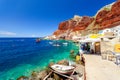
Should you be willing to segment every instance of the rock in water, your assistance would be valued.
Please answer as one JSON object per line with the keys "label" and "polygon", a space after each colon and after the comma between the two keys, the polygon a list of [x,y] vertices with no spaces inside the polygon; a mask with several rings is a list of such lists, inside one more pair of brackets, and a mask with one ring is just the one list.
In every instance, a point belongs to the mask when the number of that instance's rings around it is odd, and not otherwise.
{"label": "rock in water", "polygon": [[20,76],[20,77],[16,79],[18,80],[29,80],[29,78],[25,76]]}
{"label": "rock in water", "polygon": [[49,67],[50,67],[55,64],[54,62],[50,62],[48,66]]}

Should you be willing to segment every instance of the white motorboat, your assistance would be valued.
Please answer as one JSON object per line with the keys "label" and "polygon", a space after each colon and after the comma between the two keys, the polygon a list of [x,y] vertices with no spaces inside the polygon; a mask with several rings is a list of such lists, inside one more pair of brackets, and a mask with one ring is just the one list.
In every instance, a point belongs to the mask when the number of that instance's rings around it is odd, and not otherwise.
{"label": "white motorboat", "polygon": [[59,65],[60,64],[55,64],[51,66],[52,69],[60,73],[65,74],[70,74],[74,71],[75,67],[71,66]]}
{"label": "white motorboat", "polygon": [[63,45],[68,45],[67,41],[66,43],[63,43]]}
{"label": "white motorboat", "polygon": [[55,44],[52,46],[61,46],[59,44]]}

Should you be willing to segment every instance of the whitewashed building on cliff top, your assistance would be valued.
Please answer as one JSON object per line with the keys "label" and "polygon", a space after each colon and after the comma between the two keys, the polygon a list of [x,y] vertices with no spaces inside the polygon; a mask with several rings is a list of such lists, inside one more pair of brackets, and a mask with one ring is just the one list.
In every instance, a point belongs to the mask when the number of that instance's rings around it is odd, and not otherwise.
{"label": "whitewashed building on cliff top", "polygon": [[120,36],[120,25],[110,28],[107,28],[99,32],[103,32],[101,33],[103,34],[107,32],[113,32],[114,34],[114,36],[118,37],[116,36]]}

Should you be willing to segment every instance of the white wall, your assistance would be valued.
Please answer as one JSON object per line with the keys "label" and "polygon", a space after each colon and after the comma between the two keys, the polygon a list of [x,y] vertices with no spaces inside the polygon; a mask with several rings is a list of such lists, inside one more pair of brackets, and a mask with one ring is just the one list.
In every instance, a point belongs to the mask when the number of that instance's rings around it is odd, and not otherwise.
{"label": "white wall", "polygon": [[117,36],[120,36],[120,25],[119,25],[117,26],[116,26],[112,28],[108,28],[100,31],[103,35],[105,32],[115,32],[113,33]]}

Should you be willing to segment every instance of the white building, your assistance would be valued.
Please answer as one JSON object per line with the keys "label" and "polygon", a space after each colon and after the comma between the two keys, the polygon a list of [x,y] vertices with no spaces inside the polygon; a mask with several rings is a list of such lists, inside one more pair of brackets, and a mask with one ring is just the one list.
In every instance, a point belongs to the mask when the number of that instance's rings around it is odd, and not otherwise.
{"label": "white building", "polygon": [[110,28],[105,29],[100,31],[101,34],[103,34],[107,32],[113,32],[115,36],[120,36],[120,25]]}

